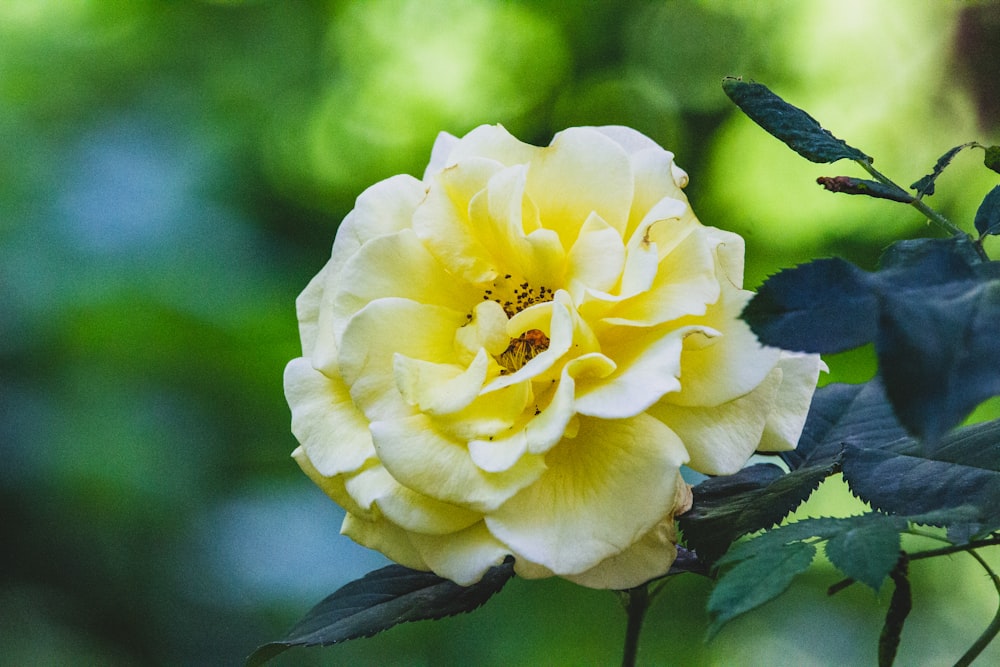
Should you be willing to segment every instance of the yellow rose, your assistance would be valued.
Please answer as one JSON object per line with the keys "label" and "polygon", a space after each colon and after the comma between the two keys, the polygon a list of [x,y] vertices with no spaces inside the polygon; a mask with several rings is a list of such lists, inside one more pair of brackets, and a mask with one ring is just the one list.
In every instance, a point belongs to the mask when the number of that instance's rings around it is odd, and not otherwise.
{"label": "yellow rose", "polygon": [[621,127],[569,128],[543,148],[521,143],[500,126],[480,126],[461,139],[441,134],[423,179],[397,175],[364,191],[338,231],[331,258],[297,300],[303,355],[286,367],[285,389],[299,446],[293,455],[305,472],[347,511],[341,532],[400,563],[469,585],[511,553],[519,576],[559,576],[595,588],[628,588],[665,573],[676,556],[674,516],[687,508],[691,496],[678,471],[683,463],[707,474],[730,474],[743,466],[755,450],[792,449],[798,439],[821,364],[818,358],[762,347],[738,315],[751,294],[742,289],[744,243],[739,236],[700,224],[681,189],[688,179],[669,153],[636,131]]}

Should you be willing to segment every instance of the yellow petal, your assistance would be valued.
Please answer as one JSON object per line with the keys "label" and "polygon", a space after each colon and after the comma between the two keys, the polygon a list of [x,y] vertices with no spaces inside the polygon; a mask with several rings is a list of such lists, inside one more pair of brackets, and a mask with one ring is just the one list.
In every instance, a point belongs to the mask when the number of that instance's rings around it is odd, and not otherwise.
{"label": "yellow petal", "polygon": [[793,353],[783,351],[777,367],[782,373],[781,381],[775,401],[774,408],[768,416],[766,425],[758,450],[763,451],[784,451],[793,449],[797,446],[817,383],[819,373],[827,370],[826,366],[817,355]]}
{"label": "yellow petal", "polygon": [[430,536],[413,533],[409,536],[411,543],[420,555],[422,560],[438,575],[449,579],[462,586],[468,586],[479,581],[488,569],[503,562],[510,550],[489,533],[481,521],[461,531],[443,536]]}
{"label": "yellow petal", "polygon": [[362,546],[378,551],[397,563],[409,568],[423,571],[427,571],[431,569],[423,560],[410,541],[409,533],[388,521],[381,518],[373,520],[365,520],[348,513],[342,523],[341,532]]}
{"label": "yellow petal", "polygon": [[687,455],[679,439],[660,422],[646,415],[623,420],[581,419],[577,438],[563,441],[545,456],[548,468],[538,481],[522,491],[486,517],[486,525],[494,535],[519,555],[560,575],[580,574],[635,544],[673,509],[679,467],[686,461]]}
{"label": "yellow petal", "polygon": [[577,302],[583,287],[608,292],[618,283],[623,270],[625,258],[625,247],[620,232],[612,227],[595,213],[592,213],[581,228],[580,233],[567,256],[566,280],[569,285],[578,284],[571,290]]}
{"label": "yellow petal", "polygon": [[483,386],[489,366],[489,357],[486,351],[482,348],[467,369],[451,363],[434,363],[411,358],[398,353],[394,357],[394,370],[397,386],[404,400],[426,413],[433,415],[454,413],[468,406],[479,394]]}

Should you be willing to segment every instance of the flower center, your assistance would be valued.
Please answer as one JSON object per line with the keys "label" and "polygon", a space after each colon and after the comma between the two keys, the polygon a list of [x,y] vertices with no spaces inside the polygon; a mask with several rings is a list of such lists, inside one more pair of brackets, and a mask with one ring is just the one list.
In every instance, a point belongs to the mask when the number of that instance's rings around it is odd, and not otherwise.
{"label": "flower center", "polygon": [[525,365],[528,361],[547,349],[550,343],[549,339],[542,330],[532,329],[525,332],[516,338],[511,339],[510,346],[496,358],[501,367],[500,374],[504,375],[515,372]]}

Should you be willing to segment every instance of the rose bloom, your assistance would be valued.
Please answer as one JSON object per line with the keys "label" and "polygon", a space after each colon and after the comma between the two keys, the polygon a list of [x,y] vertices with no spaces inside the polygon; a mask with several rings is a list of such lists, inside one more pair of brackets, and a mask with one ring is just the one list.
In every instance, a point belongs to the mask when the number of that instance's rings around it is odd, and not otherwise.
{"label": "rose bloom", "polygon": [[667,572],[676,555],[675,516],[690,506],[690,493],[679,472],[682,464],[711,475],[733,473],[756,451],[791,450],[799,437],[821,365],[819,358],[761,346],[738,316],[752,293],[742,289],[744,243],[740,236],[700,224],[682,191],[688,178],[667,152],[641,133],[622,127],[572,128],[560,133],[544,149],[520,142],[499,126],[481,126],[460,139],[444,133],[437,139],[423,181],[403,174],[366,189],[339,229],[329,261],[297,300],[303,356],[288,363],[284,378],[300,467],[346,511],[342,533],[406,566],[432,572],[466,586],[512,553],[518,575],[533,578],[556,575],[594,588],[630,588]]}

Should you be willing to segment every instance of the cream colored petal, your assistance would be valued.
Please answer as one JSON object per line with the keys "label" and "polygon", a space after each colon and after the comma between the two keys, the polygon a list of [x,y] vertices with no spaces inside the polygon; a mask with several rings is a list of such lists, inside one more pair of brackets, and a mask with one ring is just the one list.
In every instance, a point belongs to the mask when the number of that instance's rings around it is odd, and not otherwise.
{"label": "cream colored petal", "polygon": [[721,404],[748,393],[762,381],[778,362],[780,351],[762,346],[747,325],[738,317],[752,293],[735,289],[723,281],[720,300],[709,308],[705,316],[690,320],[722,333],[709,339],[695,333],[687,338],[681,358],[681,391],[669,395],[666,400],[677,405],[707,407]]}
{"label": "cream colored petal", "polygon": [[447,166],[453,165],[469,158],[478,157],[486,157],[507,166],[529,163],[541,149],[537,147],[522,142],[514,137],[501,125],[484,125],[476,128],[464,136],[452,147],[447,160]]}
{"label": "cream colored petal", "polygon": [[[579,585],[597,589],[622,590],[638,586],[652,579],[666,574],[676,558],[676,529],[672,513],[668,518],[657,524],[633,545],[621,553],[607,558],[588,570],[577,575],[570,575],[565,578]],[[684,484],[681,479],[677,484]]]}
{"label": "cream colored petal", "polygon": [[460,282],[482,284],[492,281],[499,273],[499,266],[491,250],[484,245],[479,227],[470,217],[470,203],[477,194],[484,189],[491,176],[503,167],[497,162],[480,158],[466,160],[441,172],[433,177],[426,197],[413,214],[413,229],[421,241],[451,274]]}
{"label": "cream colored petal", "polygon": [[397,352],[410,358],[439,363],[447,363],[454,360],[455,351],[454,342],[456,328],[467,322],[465,314],[443,307],[417,303],[406,299],[386,298],[371,302],[350,319],[343,335],[338,365],[355,403],[370,421],[414,412],[414,408],[403,401],[396,385],[393,358]]}
{"label": "cream colored petal", "polygon": [[700,316],[705,314],[709,305],[718,301],[721,289],[716,275],[714,254],[703,227],[690,228],[673,250],[660,262],[656,276],[650,289],[620,303],[605,319],[608,324],[639,326],[652,326],[687,316]]}
{"label": "cream colored petal", "polygon": [[304,448],[299,446],[292,453],[293,458],[307,476],[325,493],[349,514],[354,514],[365,518],[372,519],[376,518],[376,513],[371,511],[371,507],[363,507],[347,493],[344,474],[327,477],[318,472],[309,459]]}
{"label": "cream colored petal", "polygon": [[648,413],[665,423],[680,437],[691,457],[688,467],[708,475],[720,475],[733,474],[742,468],[757,449],[768,417],[774,408],[782,378],[781,370],[775,368],[752,392],[733,400],[713,407],[683,407],[661,402],[649,408]]}
{"label": "cream colored petal", "polygon": [[566,278],[567,284],[573,285],[575,283],[579,286],[571,290],[575,301],[579,301],[583,287],[608,292],[619,282],[624,267],[625,255],[625,246],[619,231],[609,225],[595,213],[592,213],[585,222],[567,257]]}
{"label": "cream colored petal", "polygon": [[455,413],[470,405],[479,394],[483,386],[489,367],[489,357],[482,347],[468,368],[449,363],[434,363],[411,358],[397,353],[394,357],[394,371],[397,387],[405,401],[416,406],[423,412],[433,415]]}
{"label": "cream colored petal", "polygon": [[313,369],[307,358],[296,358],[287,365],[284,374],[284,389],[292,414],[292,431],[304,449],[313,466],[325,477],[357,470],[375,456],[367,421],[354,404],[347,387],[339,377],[331,378]]}
{"label": "cream colored petal", "polygon": [[620,293],[624,297],[629,297],[649,290],[654,283],[662,258],[673,250],[689,234],[697,222],[690,214],[686,203],[678,200],[663,199],[649,211],[636,231],[628,237],[627,252]]}
{"label": "cream colored petal", "polygon": [[447,437],[464,442],[493,437],[518,430],[518,424],[524,421],[527,411],[534,401],[532,382],[523,382],[499,390],[479,395],[473,402],[463,409],[454,413],[433,416],[435,428]]}
{"label": "cream colored petal", "polygon": [[319,328],[320,305],[322,300],[326,273],[329,263],[320,272],[310,280],[306,287],[296,299],[296,312],[299,325],[300,338],[303,356],[311,357],[316,344]]}
{"label": "cream colored petal", "polygon": [[481,521],[459,532],[443,536],[430,536],[414,533],[409,536],[411,542],[428,566],[437,574],[463,586],[469,586],[479,581],[488,569],[503,562],[510,550],[490,534]]}
{"label": "cream colored petal", "polygon": [[682,351],[685,337],[691,330],[687,328],[670,330],[619,328],[615,337],[613,332],[606,335],[602,351],[617,364],[616,372],[599,380],[578,382],[575,409],[581,414],[608,419],[632,417],[644,411],[668,392],[676,392],[681,386],[678,376],[682,373]]}
{"label": "cream colored petal", "polygon": [[[462,312],[468,312],[481,296],[481,291],[463,283],[447,272],[409,228],[399,232],[379,237],[368,242],[346,262],[334,287],[333,310],[335,320],[343,327],[352,315],[369,303],[380,298],[391,297],[406,298],[420,303],[443,306]],[[340,336],[343,332],[335,329],[335,335]]]}
{"label": "cream colored petal", "polygon": [[447,132],[443,131],[438,134],[432,147],[431,156],[423,177],[424,181],[430,180],[431,176],[447,167],[449,157],[459,142],[459,138]]}
{"label": "cream colored petal", "polygon": [[480,348],[485,348],[491,355],[499,355],[508,347],[510,340],[506,327],[509,319],[500,304],[492,300],[480,301],[473,310],[473,317],[466,325],[459,328],[456,332],[456,345],[471,357],[477,354]]}
{"label": "cream colored petal", "polygon": [[578,437],[564,441],[546,455],[548,469],[538,480],[486,517],[487,526],[495,536],[529,561],[539,564],[560,575],[580,574],[609,557],[621,553],[639,540],[671,511],[675,500],[678,469],[688,458],[679,438],[660,422],[646,415],[624,420],[581,419]]}
{"label": "cream colored petal", "polygon": [[626,239],[638,227],[646,213],[662,200],[666,198],[686,202],[687,198],[681,189],[687,184],[687,174],[674,163],[673,154],[657,146],[652,148],[642,149],[629,154],[635,181],[635,189],[629,223],[626,233]]}
{"label": "cream colored petal", "polygon": [[712,243],[715,247],[716,256],[722,274],[732,286],[738,289],[742,289],[743,285],[745,254],[745,240],[740,236],[730,232],[707,226],[706,230],[712,238]]}
{"label": "cream colored petal", "polygon": [[425,495],[403,486],[380,464],[365,469],[345,480],[344,487],[356,504],[372,517],[383,516],[395,525],[406,530],[426,534],[444,535],[462,530],[480,520],[482,514]]}
{"label": "cream colored petal", "polygon": [[766,426],[758,450],[763,451],[784,451],[793,449],[797,446],[816,387],[819,373],[828,370],[818,355],[793,353],[783,351],[777,367],[783,374],[773,410],[768,416]]}
{"label": "cream colored petal", "polygon": [[410,541],[409,534],[404,530],[382,518],[370,521],[347,514],[342,524],[341,533],[363,546],[380,552],[395,562],[406,567],[422,571],[427,571],[431,569],[423,560]]}
{"label": "cream colored petal", "polygon": [[621,234],[625,228],[632,199],[633,185],[628,156],[620,145],[594,129],[570,128],[556,135],[550,146],[541,150],[529,166],[526,192],[538,208],[542,224],[558,233],[564,247],[569,248],[576,239],[582,226],[593,211]]}
{"label": "cream colored petal", "polygon": [[515,465],[502,473],[488,473],[477,467],[471,460],[466,443],[449,439],[434,429],[432,421],[425,415],[419,414],[408,418],[372,423],[371,430],[376,450],[384,466],[401,484],[420,493],[481,512],[491,511],[526,486],[534,482],[544,471],[545,464],[541,457],[528,455],[521,457]]}

